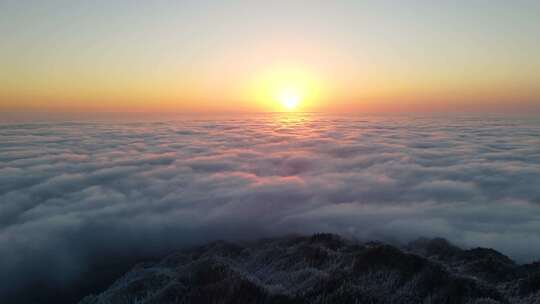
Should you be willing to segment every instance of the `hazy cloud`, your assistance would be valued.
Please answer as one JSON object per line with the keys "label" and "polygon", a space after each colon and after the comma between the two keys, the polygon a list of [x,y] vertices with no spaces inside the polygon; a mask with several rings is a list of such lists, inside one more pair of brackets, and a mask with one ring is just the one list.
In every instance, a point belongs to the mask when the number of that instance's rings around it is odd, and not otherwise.
{"label": "hazy cloud", "polygon": [[376,238],[405,241],[421,236],[442,236],[462,246],[491,246],[523,262],[540,258],[540,127],[539,121],[495,118],[369,118],[304,115],[289,117],[266,115],[255,117],[171,120],[166,122],[7,124],[0,128],[0,281],[5,282],[0,293],[44,280],[60,285],[77,278],[99,258],[154,253],[219,238],[238,239],[289,233],[335,232],[359,238]]}

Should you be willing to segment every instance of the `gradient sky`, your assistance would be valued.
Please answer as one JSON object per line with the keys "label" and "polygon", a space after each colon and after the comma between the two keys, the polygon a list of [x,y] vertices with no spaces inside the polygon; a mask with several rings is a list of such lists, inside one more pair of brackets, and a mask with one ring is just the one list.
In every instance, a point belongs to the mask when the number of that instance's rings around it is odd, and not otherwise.
{"label": "gradient sky", "polygon": [[21,1],[1,0],[0,8],[0,110],[184,111],[274,111],[280,109],[272,95],[283,86],[301,87],[305,98],[301,110],[340,111],[404,111],[522,109],[540,109],[540,1],[215,1]]}

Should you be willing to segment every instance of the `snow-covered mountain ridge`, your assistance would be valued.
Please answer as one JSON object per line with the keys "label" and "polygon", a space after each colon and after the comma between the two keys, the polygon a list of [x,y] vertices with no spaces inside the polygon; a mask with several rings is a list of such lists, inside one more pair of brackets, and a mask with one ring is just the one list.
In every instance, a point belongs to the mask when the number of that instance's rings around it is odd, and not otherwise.
{"label": "snow-covered mountain ridge", "polygon": [[330,234],[316,234],[309,237],[291,237],[260,240],[252,243],[240,244],[219,241],[195,249],[177,252],[164,258],[160,262],[139,264],[100,294],[85,297],[79,304],[140,303],[329,303],[536,303],[540,303],[540,263],[519,265],[504,255],[492,249],[480,248],[463,250],[442,239],[419,239],[401,248],[378,242],[359,243]]}

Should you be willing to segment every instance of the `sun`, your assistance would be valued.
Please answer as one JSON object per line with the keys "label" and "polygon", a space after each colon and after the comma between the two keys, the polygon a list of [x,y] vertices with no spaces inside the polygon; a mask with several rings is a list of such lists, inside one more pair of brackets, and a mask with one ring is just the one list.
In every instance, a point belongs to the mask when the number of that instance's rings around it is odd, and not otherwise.
{"label": "sun", "polygon": [[299,105],[302,99],[302,95],[299,91],[299,90],[292,88],[283,88],[278,91],[276,98],[284,109],[288,111],[292,111],[296,109]]}
{"label": "sun", "polygon": [[309,67],[280,65],[275,65],[253,74],[260,76],[253,77],[247,84],[246,96],[259,105],[266,111],[284,112],[309,111],[313,110],[322,99],[322,91],[323,83],[317,76],[319,73],[312,71]]}

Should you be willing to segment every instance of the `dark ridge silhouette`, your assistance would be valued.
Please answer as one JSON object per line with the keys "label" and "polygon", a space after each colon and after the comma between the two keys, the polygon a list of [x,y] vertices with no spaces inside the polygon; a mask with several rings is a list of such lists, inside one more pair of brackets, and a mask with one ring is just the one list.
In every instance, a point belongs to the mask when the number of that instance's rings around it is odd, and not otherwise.
{"label": "dark ridge silhouette", "polygon": [[442,239],[420,239],[400,248],[378,242],[362,243],[345,239],[333,234],[316,234],[309,237],[298,236],[263,240],[244,244],[236,244],[220,241],[196,248],[175,253],[156,262],[138,264],[103,292],[85,297],[79,304],[200,303],[376,303],[469,303],[473,304],[504,303],[540,303],[540,264],[517,265],[512,260],[492,249],[480,248],[463,250]]}

